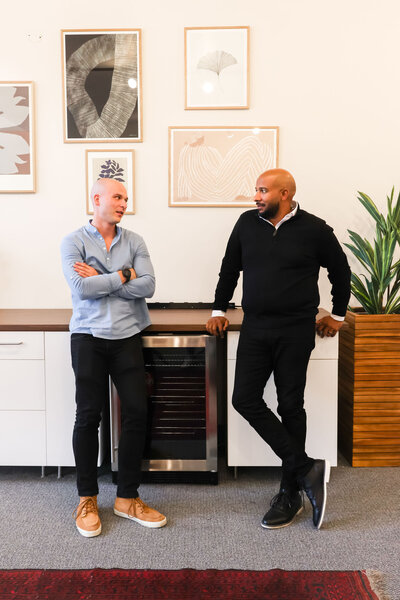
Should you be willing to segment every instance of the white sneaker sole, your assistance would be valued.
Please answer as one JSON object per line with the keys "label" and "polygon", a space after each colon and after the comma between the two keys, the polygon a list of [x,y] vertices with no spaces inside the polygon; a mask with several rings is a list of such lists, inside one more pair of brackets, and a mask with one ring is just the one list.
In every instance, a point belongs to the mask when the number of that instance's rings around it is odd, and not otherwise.
{"label": "white sneaker sole", "polygon": [[129,519],[134,521],[146,527],[151,528],[158,528],[162,527],[166,525],[167,521],[166,516],[163,520],[155,522],[147,521],[142,520],[136,517],[133,517],[126,513],[121,512],[117,510],[114,507],[114,514],[120,517]]}
{"label": "white sneaker sole", "polygon": [[304,509],[304,508],[302,505],[290,521],[286,523],[280,525],[272,526],[264,525],[262,522],[261,525],[262,527],[268,529],[275,529],[282,528],[288,526],[294,522],[296,516],[300,514]]}
{"label": "white sneaker sole", "polygon": [[101,524],[100,526],[97,530],[91,531],[84,530],[80,528],[77,525],[77,528],[80,534],[83,536],[88,538],[95,537],[101,534],[102,529]]}
{"label": "white sneaker sole", "polygon": [[325,460],[324,482],[324,501],[319,521],[317,525],[317,529],[321,529],[320,528],[323,522],[325,512],[327,496],[327,491],[326,484],[329,482],[330,478],[330,464],[328,460]]}

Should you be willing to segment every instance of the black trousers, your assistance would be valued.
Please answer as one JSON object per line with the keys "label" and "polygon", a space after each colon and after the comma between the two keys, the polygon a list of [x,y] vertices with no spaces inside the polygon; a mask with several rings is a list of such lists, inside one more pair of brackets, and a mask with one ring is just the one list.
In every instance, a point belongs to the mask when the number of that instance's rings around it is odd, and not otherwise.
{"label": "black trousers", "polygon": [[[305,453],[306,427],[306,414],[304,408],[304,392],[307,368],[311,352],[315,344],[315,324],[310,322],[277,328],[264,328],[253,324],[249,324],[245,321],[242,327],[238,346],[234,389],[232,401],[234,407],[249,423],[281,459],[283,468],[281,485],[292,490],[299,489],[298,480],[306,474],[315,461]],[[268,407],[263,398],[263,393],[266,383],[273,372],[277,393],[279,419]]]}
{"label": "black trousers", "polygon": [[99,338],[86,334],[71,334],[71,355],[76,384],[76,418],[73,433],[73,444],[77,473],[77,487],[80,496],[92,496],[98,494],[97,469],[98,447],[98,431],[102,410],[108,397],[110,375],[120,396],[121,430],[118,452],[118,479],[117,496],[125,498],[137,497],[141,471],[141,462],[145,440],[147,409],[147,401],[142,343],[140,334],[120,340],[110,340]]}

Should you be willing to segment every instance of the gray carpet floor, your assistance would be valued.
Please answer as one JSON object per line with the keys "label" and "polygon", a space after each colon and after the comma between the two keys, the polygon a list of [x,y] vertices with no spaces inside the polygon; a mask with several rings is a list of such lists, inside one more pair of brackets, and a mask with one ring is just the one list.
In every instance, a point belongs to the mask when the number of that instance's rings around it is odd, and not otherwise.
{"label": "gray carpet floor", "polygon": [[221,467],[219,486],[192,484],[142,484],[140,492],[143,500],[167,514],[168,525],[161,529],[152,530],[113,515],[112,508],[116,489],[108,471],[99,476],[100,493],[98,498],[104,532],[97,538],[85,539],[77,532],[72,514],[77,502],[74,470],[70,469],[58,481],[56,471],[51,471],[41,480],[39,469],[2,467],[0,473],[0,568],[36,568],[59,569],[110,568],[171,569],[189,568],[242,569],[268,570],[275,568],[291,570],[349,570],[370,569],[382,571],[387,594],[391,600],[400,600],[400,468],[353,469],[343,462],[340,466],[332,469],[325,522],[322,529],[317,532],[312,525],[310,504],[306,498],[306,509],[291,526],[277,530],[264,530],[259,523],[279,485],[279,469],[240,469],[236,481],[231,470]]}

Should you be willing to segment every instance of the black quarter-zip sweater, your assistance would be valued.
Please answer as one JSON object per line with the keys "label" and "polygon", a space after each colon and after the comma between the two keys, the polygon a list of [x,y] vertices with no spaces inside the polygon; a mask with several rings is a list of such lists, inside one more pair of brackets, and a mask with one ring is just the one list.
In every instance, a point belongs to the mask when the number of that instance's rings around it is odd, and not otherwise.
{"label": "black quarter-zip sweater", "polygon": [[350,296],[350,270],[346,257],[331,227],[323,220],[299,208],[295,216],[284,222],[276,229],[269,223],[259,217],[257,209],[247,211],[240,216],[229,239],[219,275],[213,308],[225,311],[235,289],[240,272],[243,271],[243,291],[242,306],[246,319],[267,326],[277,326],[313,319],[318,311],[319,300],[318,279],[320,266],[327,268],[329,279],[332,285],[332,313],[344,317]]}

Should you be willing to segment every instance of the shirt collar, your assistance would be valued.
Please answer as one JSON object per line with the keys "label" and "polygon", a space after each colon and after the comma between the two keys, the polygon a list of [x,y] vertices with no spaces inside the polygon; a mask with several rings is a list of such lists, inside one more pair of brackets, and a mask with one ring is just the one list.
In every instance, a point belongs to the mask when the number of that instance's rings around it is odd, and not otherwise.
{"label": "shirt collar", "polygon": [[92,233],[98,233],[98,230],[92,225],[92,221],[90,218],[86,226],[89,232],[90,231]]}
{"label": "shirt collar", "polygon": [[[92,221],[90,218],[86,226],[87,231],[100,238],[103,239],[100,233],[97,229],[97,228],[92,225]],[[116,234],[113,240],[112,245],[118,240],[121,234],[121,226],[120,228],[117,224],[116,227]]]}
{"label": "shirt collar", "polygon": [[295,216],[298,210],[299,206],[297,202],[294,202],[294,206],[291,211],[287,214],[275,225],[270,221],[266,219],[260,215],[258,215],[260,219],[261,219],[270,224],[276,229],[278,229],[282,224]]}

